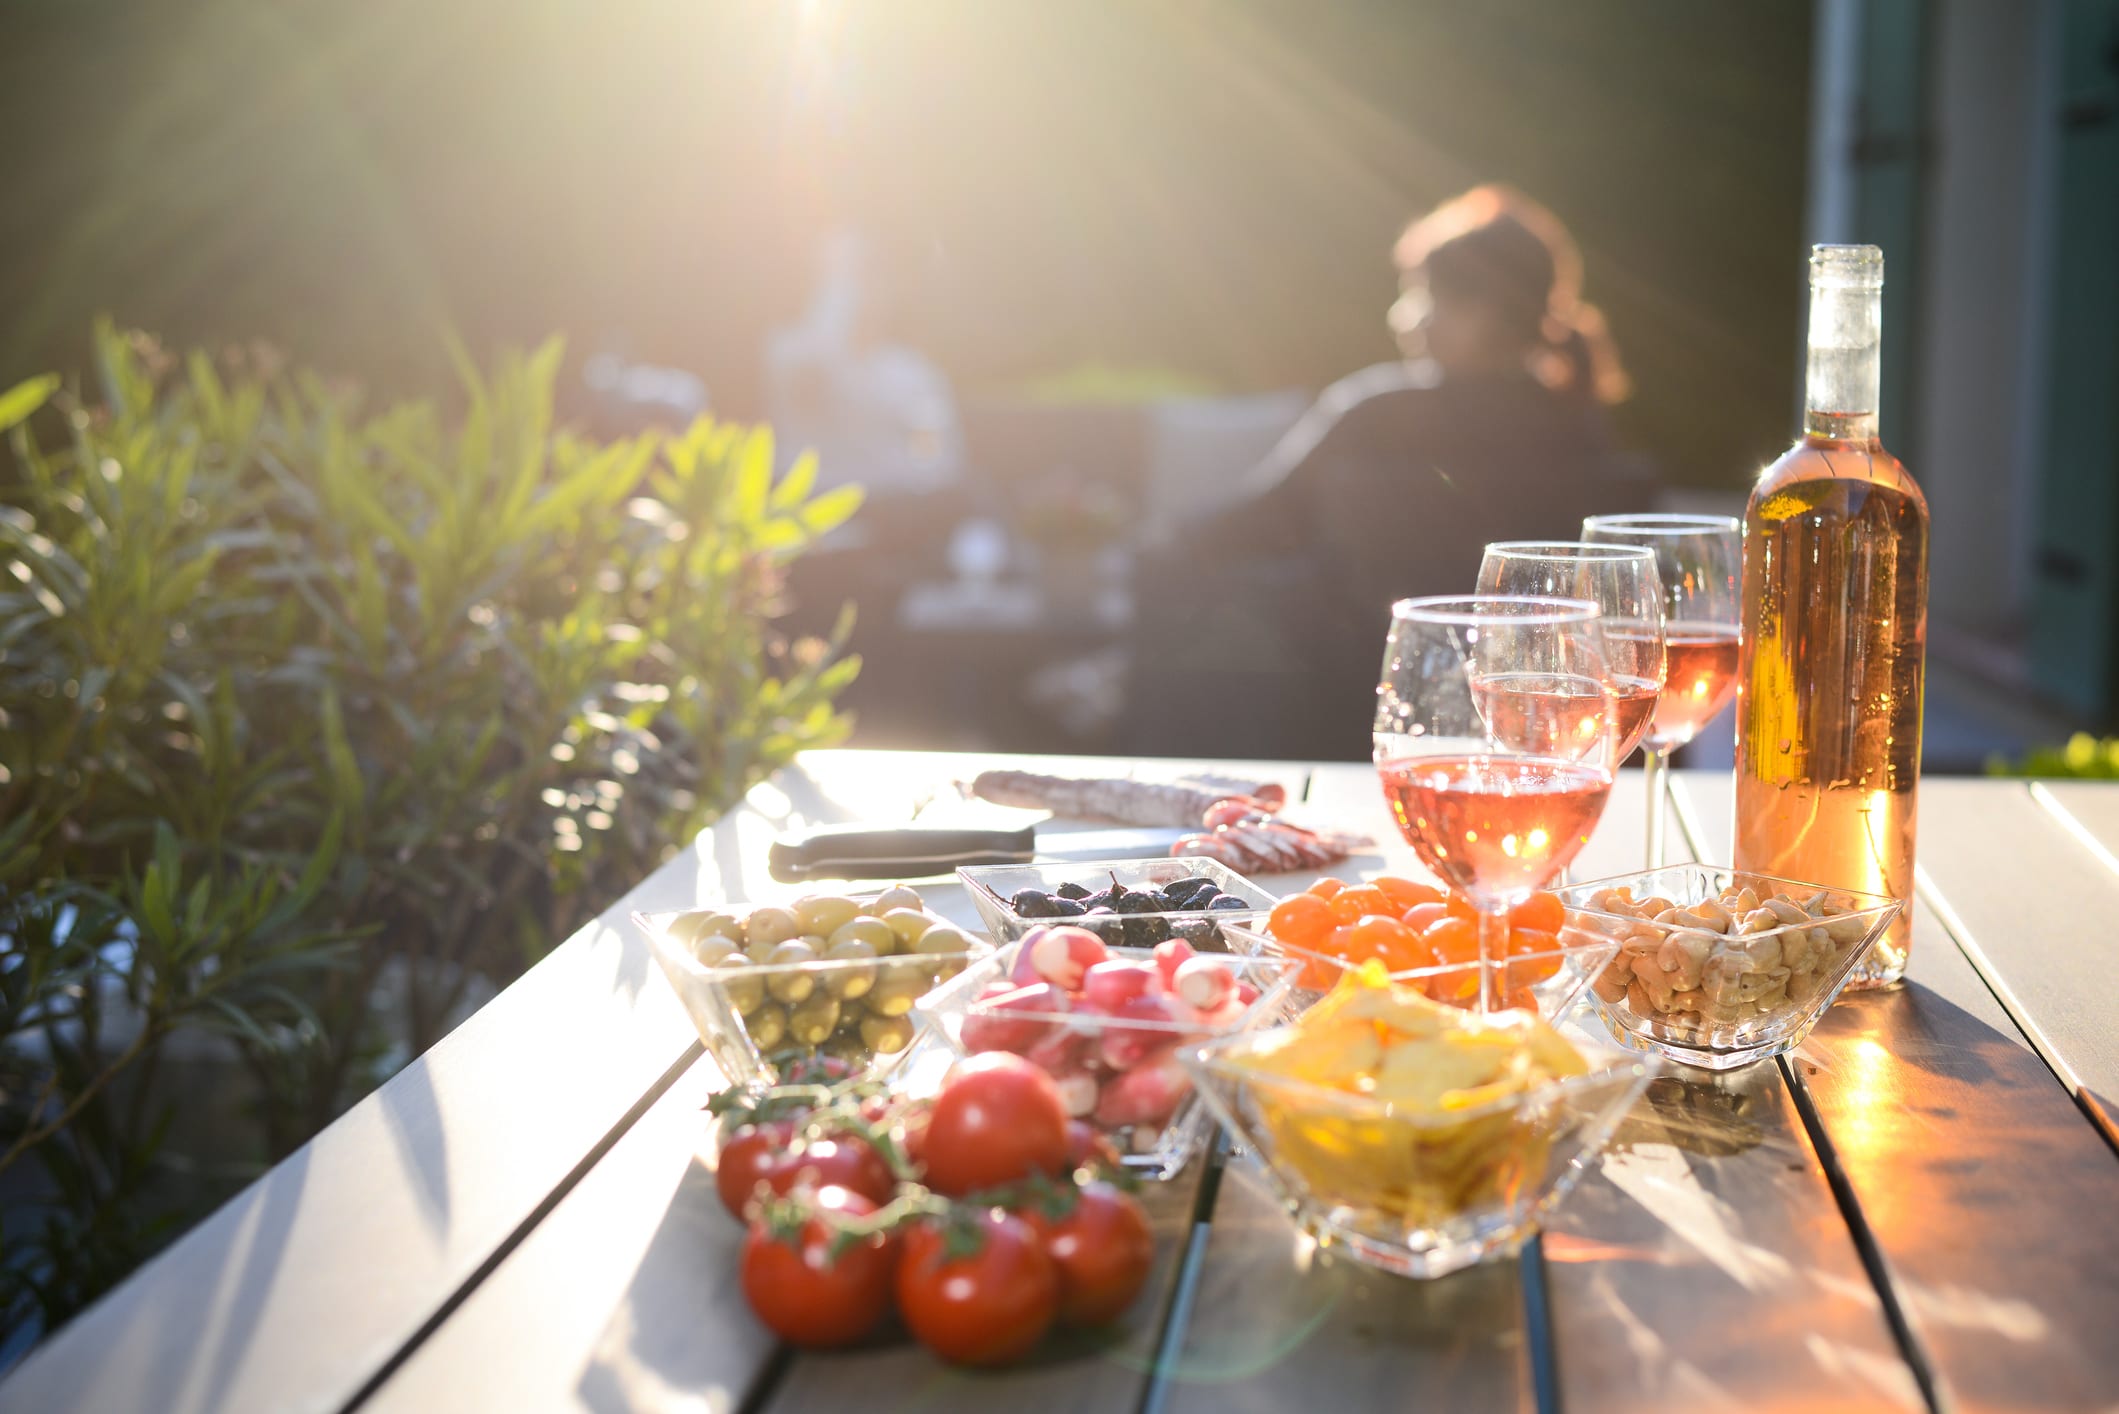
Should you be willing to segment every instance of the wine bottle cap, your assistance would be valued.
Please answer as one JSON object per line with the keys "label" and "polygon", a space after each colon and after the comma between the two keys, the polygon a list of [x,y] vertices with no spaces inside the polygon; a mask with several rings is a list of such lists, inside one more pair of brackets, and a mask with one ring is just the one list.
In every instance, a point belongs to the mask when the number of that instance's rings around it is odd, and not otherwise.
{"label": "wine bottle cap", "polygon": [[1873,245],[1838,245],[1821,244],[1813,246],[1811,258],[1811,280],[1813,288],[1879,290],[1883,287],[1884,263],[1881,249]]}

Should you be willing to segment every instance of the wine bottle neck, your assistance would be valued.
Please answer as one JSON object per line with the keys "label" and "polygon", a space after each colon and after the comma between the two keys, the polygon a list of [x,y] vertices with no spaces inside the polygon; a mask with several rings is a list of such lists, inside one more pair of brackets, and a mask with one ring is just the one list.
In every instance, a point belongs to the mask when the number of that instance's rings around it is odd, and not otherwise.
{"label": "wine bottle neck", "polygon": [[1808,435],[1844,440],[1870,440],[1877,437],[1880,373],[1882,258],[1876,247],[1819,247],[1813,251],[1804,432]]}

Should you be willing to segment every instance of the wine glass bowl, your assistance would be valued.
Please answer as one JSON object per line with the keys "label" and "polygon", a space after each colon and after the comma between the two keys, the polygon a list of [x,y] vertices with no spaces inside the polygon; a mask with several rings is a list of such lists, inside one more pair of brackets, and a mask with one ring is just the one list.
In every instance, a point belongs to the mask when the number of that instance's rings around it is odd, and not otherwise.
{"label": "wine glass bowl", "polygon": [[1495,542],[1485,547],[1476,587],[1479,594],[1520,595],[1588,600],[1598,605],[1603,617],[1603,635],[1618,725],[1617,760],[1624,762],[1651,727],[1665,683],[1664,596],[1654,551],[1644,546],[1574,542]]}
{"label": "wine glass bowl", "polygon": [[1432,872],[1467,896],[1479,911],[1482,1011],[1495,1000],[1494,964],[1508,954],[1508,911],[1552,879],[1585,844],[1608,796],[1616,764],[1618,728],[1599,607],[1590,601],[1519,595],[1404,600],[1394,606],[1374,721],[1374,754],[1380,781],[1398,830]]}
{"label": "wine glass bowl", "polygon": [[1735,517],[1674,513],[1591,516],[1583,521],[1583,542],[1649,549],[1654,555],[1663,595],[1665,678],[1641,745],[1650,798],[1648,817],[1648,864],[1660,865],[1665,824],[1664,779],[1670,752],[1689,741],[1728,704],[1735,692],[1739,634],[1743,522]]}

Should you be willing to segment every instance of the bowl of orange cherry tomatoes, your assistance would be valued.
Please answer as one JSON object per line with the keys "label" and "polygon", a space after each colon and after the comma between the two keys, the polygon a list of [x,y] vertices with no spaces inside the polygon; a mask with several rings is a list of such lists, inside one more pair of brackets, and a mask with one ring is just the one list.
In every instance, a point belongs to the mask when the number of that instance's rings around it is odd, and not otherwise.
{"label": "bowl of orange cherry tomatoes", "polygon": [[[1467,896],[1447,887],[1385,874],[1363,882],[1323,878],[1304,891],[1281,899],[1259,926],[1224,926],[1234,951],[1287,958],[1303,964],[1290,995],[1290,1007],[1302,1010],[1328,992],[1343,972],[1375,959],[1385,966],[1393,982],[1413,986],[1435,1000],[1467,1008],[1478,1005],[1481,977],[1477,913]],[[1551,1019],[1571,1006],[1609,963],[1617,950],[1610,939],[1572,926],[1559,896],[1542,890],[1511,911],[1507,955],[1497,958],[1492,991],[1496,1005],[1526,1009]]]}

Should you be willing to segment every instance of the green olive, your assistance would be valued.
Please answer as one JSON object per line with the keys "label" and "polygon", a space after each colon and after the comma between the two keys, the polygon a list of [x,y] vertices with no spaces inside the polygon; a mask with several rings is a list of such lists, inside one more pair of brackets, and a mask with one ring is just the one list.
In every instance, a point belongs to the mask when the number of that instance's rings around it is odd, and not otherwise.
{"label": "green olive", "polygon": [[850,1029],[842,1023],[841,1027],[832,1034],[821,1046],[824,1053],[858,1063],[864,1063],[871,1058],[872,1049],[865,1045],[857,1029]]}
{"label": "green olive", "polygon": [[913,889],[900,885],[884,891],[875,898],[869,906],[869,911],[880,918],[897,909],[924,910],[924,904],[920,897]]}
{"label": "green olive", "polygon": [[670,928],[671,935],[685,942],[709,936],[721,936],[733,939],[740,944],[745,940],[744,922],[728,912],[702,911],[683,914]]}
{"label": "green olive", "polygon": [[799,1003],[815,992],[817,979],[815,971],[799,970],[799,965],[816,961],[817,953],[808,943],[798,939],[790,939],[775,946],[765,962],[776,970],[767,979],[767,990],[775,1000],[787,1003]]}
{"label": "green olive", "polygon": [[821,976],[825,989],[839,999],[856,999],[868,993],[875,984],[876,967],[852,965],[876,957],[876,950],[872,945],[856,937],[831,946],[825,953],[828,960],[849,965],[824,969]]}
{"label": "green olive", "polygon": [[936,924],[923,932],[913,945],[913,951],[920,954],[970,953],[975,945],[970,936],[952,925]]}
{"label": "green olive", "polygon": [[788,1015],[788,1031],[796,1043],[809,1047],[819,1046],[831,1035],[838,1023],[840,1015],[840,1003],[828,994],[816,993],[792,1008]]}
{"label": "green olive", "polygon": [[741,975],[751,965],[748,959],[741,953],[729,953],[713,965],[716,971],[736,973],[719,982],[724,993],[739,1015],[748,1016],[764,1005],[766,993],[763,977]]}
{"label": "green olive", "polygon": [[876,955],[886,955],[897,950],[897,935],[886,922],[875,918],[856,918],[833,931],[828,938],[829,946],[834,947],[856,940],[867,943]]}
{"label": "green olive", "polygon": [[745,1018],[745,1027],[752,1043],[762,1053],[769,1053],[780,1047],[788,1037],[788,1015],[781,1007],[765,1005]]}
{"label": "green olive", "polygon": [[902,950],[911,949],[922,936],[934,926],[935,920],[917,909],[901,908],[892,910],[882,916],[882,921],[890,926]]}
{"label": "green olive", "polygon": [[841,926],[859,915],[859,905],[851,899],[840,896],[816,895],[798,900],[791,908],[804,933],[828,936]]}
{"label": "green olive", "polygon": [[863,1044],[876,1053],[889,1054],[903,1050],[913,1040],[914,1026],[910,1019],[904,1016],[868,1016],[860,1022],[860,1038]]}
{"label": "green olive", "polygon": [[722,935],[708,935],[694,940],[689,944],[692,955],[701,963],[710,966],[717,965],[723,957],[741,954],[741,948],[734,940]]}
{"label": "green olive", "polygon": [[804,930],[792,912],[786,908],[766,906],[753,910],[747,921],[747,938],[752,943],[779,943],[799,936]]}
{"label": "green olive", "polygon": [[870,1015],[888,1018],[905,1017],[916,1001],[931,985],[926,977],[915,972],[910,975],[899,973],[884,977],[864,999],[864,1004]]}

